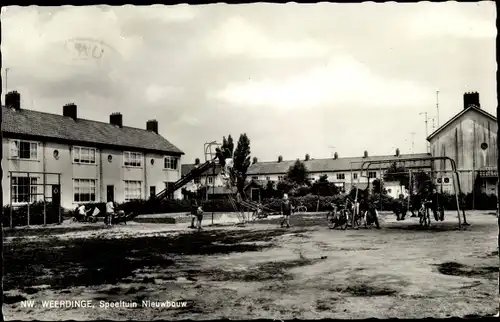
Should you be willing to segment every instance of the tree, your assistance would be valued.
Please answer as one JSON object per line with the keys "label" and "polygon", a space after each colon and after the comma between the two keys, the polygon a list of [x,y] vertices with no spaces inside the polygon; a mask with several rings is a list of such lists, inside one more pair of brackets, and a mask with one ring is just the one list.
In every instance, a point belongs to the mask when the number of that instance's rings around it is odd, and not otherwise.
{"label": "tree", "polygon": [[289,168],[285,177],[288,180],[292,182],[300,185],[303,184],[307,184],[309,183],[308,174],[307,168],[304,163],[299,160],[295,160],[297,161]]}
{"label": "tree", "polygon": [[234,151],[234,144],[233,139],[229,133],[227,141],[227,145],[228,149],[231,153],[230,157],[233,157]]}
{"label": "tree", "polygon": [[253,157],[252,164],[256,164],[258,162],[258,158],[257,157]]}
{"label": "tree", "polygon": [[247,175],[247,171],[250,164],[250,141],[245,133],[241,134],[235,151],[233,156],[234,160],[233,172],[232,175],[236,182],[237,188],[241,195],[244,195],[243,191]]}
{"label": "tree", "polygon": [[280,155],[278,158],[278,163],[282,162],[283,161],[283,157]]}
{"label": "tree", "polygon": [[313,194],[320,196],[330,196],[339,194],[340,190],[335,184],[328,181],[328,177],[325,173],[325,175],[320,176],[319,180],[315,181],[312,185],[311,190]]}
{"label": "tree", "polygon": [[426,173],[422,171],[420,171],[415,173],[412,175],[413,187],[411,187],[416,189],[417,194],[421,194],[426,190],[430,193],[434,187],[435,189],[435,185],[432,181],[431,177]]}
{"label": "tree", "polygon": [[410,180],[408,171],[405,167],[401,166],[398,166],[396,162],[394,162],[387,170],[384,175],[384,181],[394,181],[399,182],[400,185],[409,188],[409,180]]}
{"label": "tree", "polygon": [[309,161],[310,160],[310,156],[311,155],[307,154],[305,156],[305,161]]}

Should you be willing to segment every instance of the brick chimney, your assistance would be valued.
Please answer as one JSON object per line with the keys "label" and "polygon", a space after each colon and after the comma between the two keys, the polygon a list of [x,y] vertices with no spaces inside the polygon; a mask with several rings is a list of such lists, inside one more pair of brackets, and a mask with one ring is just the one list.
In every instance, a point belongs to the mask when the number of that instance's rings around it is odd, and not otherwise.
{"label": "brick chimney", "polygon": [[114,113],[110,114],[110,124],[117,125],[115,126],[123,127],[123,117],[121,113],[115,112],[117,113]]}
{"label": "brick chimney", "polygon": [[368,151],[366,150],[365,149],[363,158],[368,158]]}
{"label": "brick chimney", "polygon": [[399,148],[396,148],[395,156],[399,157],[400,156],[400,152]]}
{"label": "brick chimney", "polygon": [[475,105],[476,107],[480,108],[479,92],[467,92],[463,94],[464,109],[465,109],[469,108],[471,105]]}
{"label": "brick chimney", "polygon": [[334,154],[334,159],[338,159],[338,154],[336,151]]}
{"label": "brick chimney", "polygon": [[21,109],[20,100],[20,94],[16,91],[10,91],[12,92],[8,92],[5,96],[5,106],[16,110],[20,110]]}
{"label": "brick chimney", "polygon": [[156,120],[148,120],[146,124],[146,128],[147,130],[155,133],[158,134],[158,121]]}
{"label": "brick chimney", "polygon": [[77,105],[73,103],[69,103],[63,106],[63,116],[72,118],[74,120],[78,119],[77,118]]}

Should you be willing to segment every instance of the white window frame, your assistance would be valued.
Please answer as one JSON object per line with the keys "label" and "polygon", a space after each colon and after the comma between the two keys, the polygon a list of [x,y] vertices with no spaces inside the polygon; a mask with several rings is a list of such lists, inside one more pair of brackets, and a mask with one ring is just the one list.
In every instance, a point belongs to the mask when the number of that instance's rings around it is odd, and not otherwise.
{"label": "white window frame", "polygon": [[[13,175],[10,179],[10,186],[12,187],[11,196],[12,203],[16,205],[22,205],[35,202],[38,201],[38,181],[39,177],[35,176],[23,176]],[[18,182],[15,184],[11,181],[18,178],[23,178],[30,179],[28,186],[29,190],[28,196],[30,196],[29,201],[16,201],[19,199],[18,188],[20,186]]]}
{"label": "white window frame", "polygon": [[[83,204],[88,203],[96,202],[98,200],[97,191],[97,179],[91,178],[74,178],[73,181],[73,186],[72,197],[73,203]],[[77,183],[80,184],[86,182],[88,182],[88,191],[89,197],[90,200],[86,201],[78,200],[78,202],[75,198],[75,194],[77,194],[77,189],[80,196],[82,193],[82,187],[83,189],[87,188],[86,186],[79,186],[79,184],[77,188]],[[94,200],[92,200],[92,191],[93,189]]]}
{"label": "white window frame", "polygon": [[258,180],[258,176],[252,176],[252,180]]}
{"label": "white window frame", "polygon": [[[139,152],[125,151],[123,153],[123,164],[125,167],[136,168],[142,168],[143,158],[143,153]],[[136,162],[136,164],[131,164],[134,157]]]}
{"label": "white window frame", "polygon": [[193,181],[195,184],[199,184],[201,181],[200,177],[195,177]]}
{"label": "white window frame", "polygon": [[266,176],[266,180],[269,181],[270,181],[270,176]]}
{"label": "white window frame", "polygon": [[283,181],[284,180],[284,176],[278,176],[278,181]]}
{"label": "white window frame", "polygon": [[345,173],[337,173],[336,176],[337,180],[345,180]]}
{"label": "white window frame", "polygon": [[213,184],[214,177],[213,176],[209,176],[208,179],[208,184]]}
{"label": "white window frame", "polygon": [[[142,181],[134,180],[124,180],[124,198],[125,202],[126,202],[137,199],[143,199],[143,188]],[[131,187],[127,186],[131,184],[138,185],[139,191],[138,195],[137,193],[132,194],[130,193],[130,189]],[[132,187],[133,188],[137,188],[137,186],[136,187]]]}
{"label": "white window frame", "polygon": [[164,159],[164,169],[169,170],[178,170],[179,163],[179,159],[178,157],[170,156],[165,156]]}
{"label": "white window frame", "polygon": [[358,177],[358,173],[353,173],[353,179],[357,179]]}
{"label": "white window frame", "polygon": [[368,178],[371,179],[375,179],[377,178],[377,174],[376,171],[369,171],[368,174]]}
{"label": "white window frame", "polygon": [[[78,164],[96,164],[97,154],[97,150],[98,149],[94,148],[79,146],[73,146],[72,152],[73,154],[72,159],[73,157],[73,163]],[[83,151],[87,151],[88,160],[83,161],[82,158],[82,153]],[[78,155],[78,161],[75,160]],[[92,153],[93,155],[93,160],[92,157]]]}
{"label": "white window frame", "polygon": [[[14,139],[9,141],[10,157],[11,159],[24,160],[30,160],[34,161],[39,160],[39,152],[38,154],[39,146],[39,142],[27,140]],[[20,155],[20,147],[21,143],[29,143],[30,145],[30,158],[21,158]],[[32,150],[35,145],[35,152],[34,154]]]}

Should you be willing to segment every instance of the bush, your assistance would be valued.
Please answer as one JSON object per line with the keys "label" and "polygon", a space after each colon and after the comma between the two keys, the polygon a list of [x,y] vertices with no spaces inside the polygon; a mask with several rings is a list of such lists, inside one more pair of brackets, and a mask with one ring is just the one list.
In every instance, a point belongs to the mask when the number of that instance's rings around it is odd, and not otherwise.
{"label": "bush", "polygon": [[[37,202],[29,205],[29,213],[30,225],[40,225],[44,224],[44,202]],[[24,205],[17,207],[12,207],[12,226],[24,226],[28,224],[28,205]],[[61,212],[61,216],[64,216],[67,212],[64,208],[55,206],[50,202],[45,203],[46,217],[46,223],[49,224],[59,223],[59,209]],[[9,205],[3,207],[2,221],[3,227],[10,227],[11,209]]]}

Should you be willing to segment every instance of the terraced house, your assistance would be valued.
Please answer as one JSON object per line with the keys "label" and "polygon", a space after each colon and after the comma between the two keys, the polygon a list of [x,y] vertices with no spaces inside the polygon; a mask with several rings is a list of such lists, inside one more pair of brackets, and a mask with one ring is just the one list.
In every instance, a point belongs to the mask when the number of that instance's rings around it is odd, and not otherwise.
{"label": "terraced house", "polygon": [[[111,114],[107,123],[78,118],[76,104],[67,104],[62,109],[62,115],[52,114],[21,108],[20,93],[10,91],[5,98],[6,106],[2,106],[3,156],[2,160],[3,176],[2,180],[4,204],[20,205],[29,202],[58,199],[63,207],[72,208],[81,203],[112,200],[119,202],[148,197],[155,194],[180,178],[181,174],[180,160],[184,153],[165,138],[158,134],[158,122],[154,120],[147,121],[145,129],[123,126],[123,116],[119,113]],[[174,197],[181,198],[180,190],[174,193]]]}

